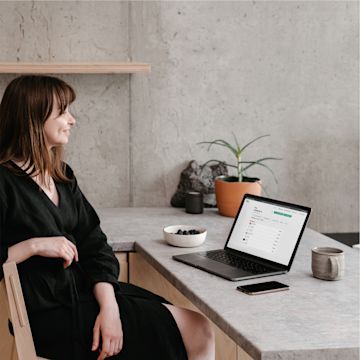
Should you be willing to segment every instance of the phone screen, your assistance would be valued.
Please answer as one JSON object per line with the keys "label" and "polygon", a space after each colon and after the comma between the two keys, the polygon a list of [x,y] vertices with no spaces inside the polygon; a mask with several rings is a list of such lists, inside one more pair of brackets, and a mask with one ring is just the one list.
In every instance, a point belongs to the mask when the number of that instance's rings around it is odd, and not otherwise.
{"label": "phone screen", "polygon": [[237,289],[248,294],[256,294],[272,292],[285,290],[289,289],[289,286],[276,281],[272,281],[270,282],[266,282],[248,285],[240,286],[237,287]]}

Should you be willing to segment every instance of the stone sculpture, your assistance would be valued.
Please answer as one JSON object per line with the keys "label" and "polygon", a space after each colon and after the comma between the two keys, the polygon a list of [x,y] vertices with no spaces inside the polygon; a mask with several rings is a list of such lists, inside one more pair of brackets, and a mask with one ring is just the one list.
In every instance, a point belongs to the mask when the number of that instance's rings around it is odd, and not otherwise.
{"label": "stone sculpture", "polygon": [[214,179],[218,176],[223,175],[228,176],[228,171],[225,163],[221,162],[213,165],[200,165],[193,159],[181,173],[180,178],[176,193],[171,197],[171,206],[176,207],[185,207],[185,193],[188,191],[194,191],[202,193],[205,207],[215,207],[216,203],[214,185]]}

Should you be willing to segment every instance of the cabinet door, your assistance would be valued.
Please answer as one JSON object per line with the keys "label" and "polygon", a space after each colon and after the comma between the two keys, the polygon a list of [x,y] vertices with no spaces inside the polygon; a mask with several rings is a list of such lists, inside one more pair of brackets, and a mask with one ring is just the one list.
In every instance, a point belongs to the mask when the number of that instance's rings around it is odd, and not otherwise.
{"label": "cabinet door", "polygon": [[128,253],[126,252],[116,252],[115,255],[119,262],[120,266],[120,270],[119,281],[124,282],[129,282],[128,275]]}

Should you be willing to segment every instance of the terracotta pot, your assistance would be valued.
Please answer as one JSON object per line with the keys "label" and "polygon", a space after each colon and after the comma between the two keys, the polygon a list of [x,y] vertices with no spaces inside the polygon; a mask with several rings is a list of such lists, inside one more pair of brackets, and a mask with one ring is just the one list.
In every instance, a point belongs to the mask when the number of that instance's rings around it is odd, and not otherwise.
{"label": "terracotta pot", "polygon": [[261,195],[261,189],[260,180],[256,178],[245,178],[244,176],[243,182],[238,182],[236,177],[230,177],[220,176],[215,179],[215,191],[218,210],[221,215],[231,217],[235,217],[237,213],[241,203],[244,195],[247,193],[255,195]]}

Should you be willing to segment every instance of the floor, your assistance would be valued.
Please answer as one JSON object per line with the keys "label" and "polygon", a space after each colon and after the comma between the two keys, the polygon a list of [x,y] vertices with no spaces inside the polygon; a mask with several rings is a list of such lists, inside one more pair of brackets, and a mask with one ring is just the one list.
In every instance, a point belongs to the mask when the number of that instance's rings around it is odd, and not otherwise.
{"label": "floor", "polygon": [[351,247],[356,244],[359,244],[359,234],[358,232],[356,233],[325,233],[324,235],[328,236],[334,239]]}

